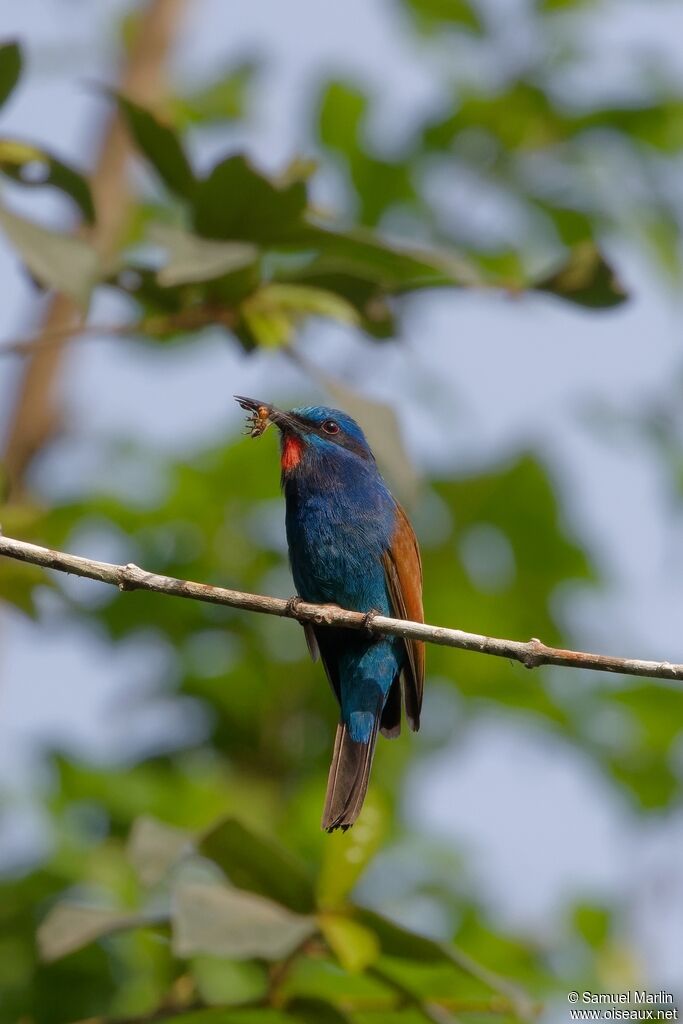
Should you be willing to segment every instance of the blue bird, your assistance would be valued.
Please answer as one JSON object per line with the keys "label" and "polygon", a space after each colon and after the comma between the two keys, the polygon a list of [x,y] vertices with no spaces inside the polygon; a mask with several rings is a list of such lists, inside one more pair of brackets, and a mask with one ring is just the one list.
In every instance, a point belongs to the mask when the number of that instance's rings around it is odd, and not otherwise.
{"label": "blue bird", "polygon": [[[286,504],[286,530],[293,578],[298,596],[311,603],[333,603],[349,610],[423,621],[421,560],[415,535],[403,509],[393,497],[381,476],[362,429],[349,415],[331,408],[312,406],[284,412],[266,403],[235,396],[240,405],[251,413],[250,434],[258,437],[271,422],[279,428],[281,444],[281,478]],[[304,627],[309,648],[314,661],[319,653],[340,709],[322,822],[324,830],[347,829],[358,817],[366,794],[378,731],[391,738],[399,735],[401,716],[401,681],[406,714],[411,729],[418,730],[422,700],[425,656],[423,643],[394,637],[372,637],[363,632],[306,623]]]}

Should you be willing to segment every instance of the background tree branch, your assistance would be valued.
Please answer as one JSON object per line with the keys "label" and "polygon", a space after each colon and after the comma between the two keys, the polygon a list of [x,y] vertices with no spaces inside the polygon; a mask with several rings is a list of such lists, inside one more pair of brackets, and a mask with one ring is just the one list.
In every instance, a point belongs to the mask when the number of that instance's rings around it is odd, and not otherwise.
{"label": "background tree branch", "polygon": [[518,661],[527,668],[551,665],[636,676],[676,680],[683,680],[683,664],[618,657],[549,647],[536,637],[526,642],[486,636],[456,629],[346,610],[333,605],[312,604],[296,598],[290,600],[243,592],[151,573],[133,564],[117,565],[50,549],[0,535],[0,554],[19,561],[117,586],[123,591],[140,589],[173,596],[308,622],[369,631],[375,634],[397,636]]}
{"label": "background tree branch", "polygon": [[[10,498],[19,499],[24,486],[24,475],[33,458],[59,429],[60,417],[55,389],[62,356],[72,334],[83,330],[83,313],[73,299],[63,294],[56,294],[50,300],[18,388],[17,399],[9,423],[3,458]],[[131,200],[126,171],[131,145],[121,114],[115,108],[105,129],[91,185],[97,220],[93,230],[82,226],[79,233],[87,235],[103,258],[110,258],[117,248],[128,217]],[[187,0],[150,0],[142,13],[130,55],[121,75],[120,90],[142,104],[156,106],[166,90],[166,63],[180,26]],[[40,344],[43,337],[52,339],[49,345]]]}

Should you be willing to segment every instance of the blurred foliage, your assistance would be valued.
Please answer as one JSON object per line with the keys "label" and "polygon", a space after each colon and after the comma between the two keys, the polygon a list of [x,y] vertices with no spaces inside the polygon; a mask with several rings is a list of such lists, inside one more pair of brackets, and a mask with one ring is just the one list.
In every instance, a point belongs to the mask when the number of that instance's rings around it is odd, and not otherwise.
{"label": "blurred foliage", "polygon": [[13,91],[19,80],[22,68],[22,57],[19,45],[14,41],[0,46],[0,106],[4,104]]}
{"label": "blurred foliage", "polygon": [[[174,1020],[181,1024],[370,1023],[528,1018],[569,988],[634,987],[643,980],[620,954],[618,912],[586,903],[569,910],[564,934],[555,946],[504,933],[478,898],[465,868],[446,847],[411,834],[401,817],[401,785],[407,769],[495,710],[578,752],[641,812],[673,806],[680,798],[680,692],[664,684],[590,679],[562,687],[551,672],[431,647],[425,725],[419,736],[380,746],[363,818],[347,835],[324,836],[317,827],[335,717],[332,699],[294,623],[146,593],[97,592],[9,561],[0,564],[0,599],[27,614],[81,626],[114,646],[138,638],[167,653],[174,670],[157,684],[198,715],[203,734],[181,748],[118,766],[96,767],[65,751],[51,751],[46,813],[50,849],[36,866],[0,881],[0,1024],[54,1024],[87,1019]],[[356,326],[377,342],[397,337],[404,297],[431,288],[484,288],[506,293],[540,292],[593,310],[607,310],[626,298],[604,248],[616,232],[638,237],[670,277],[679,273],[680,217],[664,173],[681,154],[681,96],[640,82],[637,100],[570,103],[562,78],[584,58],[572,33],[560,58],[553,35],[578,2],[538,0],[533,17],[540,50],[522,67],[496,66],[495,34],[477,3],[460,0],[406,0],[395,7],[425,47],[482,47],[497,73],[471,80],[450,61],[444,72],[440,104],[396,138],[380,130],[379,102],[357,82],[332,79],[320,88],[309,149],[276,176],[263,173],[243,151],[227,147],[206,174],[197,172],[193,150],[195,134],[249,116],[256,63],[245,61],[157,111],[143,110],[125,96],[112,96],[152,177],[146,180],[116,265],[103,266],[86,237],[58,234],[0,207],[0,224],[36,282],[88,302],[94,290],[113,287],[134,309],[128,329],[145,344],[193,343],[202,327],[214,326],[243,351],[294,345],[301,321],[320,316]],[[494,635],[568,642],[555,610],[562,589],[599,584],[591,558],[565,521],[561,492],[536,452],[517,452],[503,463],[426,481],[421,488],[394,441],[391,414],[320,373],[316,379],[362,420],[379,424],[381,461],[411,494],[424,557],[427,619]],[[70,550],[85,533],[124,543],[127,558],[155,571],[256,592],[289,591],[274,447],[269,437],[260,445],[241,440],[174,461],[147,449],[101,452],[102,464],[127,468],[163,486],[134,500],[111,485],[48,508],[0,503],[4,532]],[[1,137],[0,171],[13,186],[50,187],[62,192],[87,223],[96,219],[86,175],[33,143]],[[421,866],[418,876],[401,879],[402,896],[389,899],[366,882],[393,867],[402,854]],[[21,50],[0,46],[0,103],[21,87]],[[317,174],[341,178],[343,206],[333,217],[312,200]],[[420,919],[404,927],[416,900],[439,910],[443,942],[420,934]],[[475,210],[494,198],[507,215],[482,227]],[[141,701],[131,695],[118,713],[135,717]]]}

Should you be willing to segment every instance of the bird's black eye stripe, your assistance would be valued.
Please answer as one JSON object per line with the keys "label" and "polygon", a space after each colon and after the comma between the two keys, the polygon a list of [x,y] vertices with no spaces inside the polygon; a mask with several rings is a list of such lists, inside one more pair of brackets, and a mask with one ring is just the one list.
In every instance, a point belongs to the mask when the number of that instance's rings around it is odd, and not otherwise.
{"label": "bird's black eye stripe", "polygon": [[331,419],[323,421],[322,428],[325,433],[333,435],[339,433],[340,428],[337,422]]}

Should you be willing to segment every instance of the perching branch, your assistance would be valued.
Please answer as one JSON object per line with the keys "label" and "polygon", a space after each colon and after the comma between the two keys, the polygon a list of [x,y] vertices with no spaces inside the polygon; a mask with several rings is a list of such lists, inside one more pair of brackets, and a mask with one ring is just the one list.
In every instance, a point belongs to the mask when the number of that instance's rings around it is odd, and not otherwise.
{"label": "perching branch", "polygon": [[524,642],[491,637],[450,628],[346,610],[334,605],[312,604],[297,598],[289,600],[247,593],[147,572],[134,564],[116,565],[49,549],[19,540],[4,537],[0,535],[0,555],[31,564],[117,586],[123,591],[139,589],[266,614],[292,618],[301,621],[367,631],[375,635],[397,636],[518,661],[527,668],[551,665],[644,677],[683,680],[683,664],[622,658],[549,647],[537,638]]}

